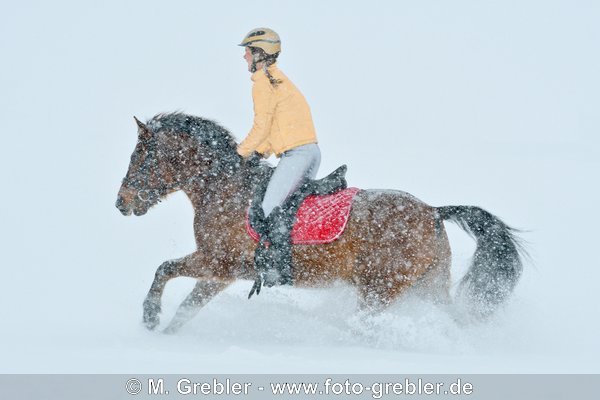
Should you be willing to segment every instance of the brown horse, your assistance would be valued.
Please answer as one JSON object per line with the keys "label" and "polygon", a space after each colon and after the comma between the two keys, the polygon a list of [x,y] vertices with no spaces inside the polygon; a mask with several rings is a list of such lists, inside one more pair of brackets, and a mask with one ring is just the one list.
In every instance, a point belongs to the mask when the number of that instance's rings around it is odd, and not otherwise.
{"label": "brown horse", "polygon": [[[376,311],[389,304],[410,287],[423,288],[434,301],[449,302],[451,252],[442,220],[453,220],[476,239],[477,247],[471,266],[459,285],[457,296],[468,301],[477,315],[488,315],[511,293],[520,276],[522,268],[519,244],[511,228],[481,208],[464,206],[432,207],[401,191],[363,190],[356,195],[345,232],[337,241],[327,244],[293,246],[294,285],[308,287],[324,286],[341,279],[357,288],[360,308]],[[180,306],[167,330],[175,331],[196,314],[203,305],[237,279],[254,279],[253,256],[255,244],[245,230],[245,213],[256,186],[272,168],[268,163],[241,159],[236,152],[236,142],[229,132],[212,121],[179,113],[157,115],[145,124],[136,119],[138,126],[138,139],[128,170],[118,194],[116,205],[123,215],[142,215],[165,196],[179,190],[184,191],[191,201],[195,211],[194,226],[197,250],[188,256],[160,264],[143,306],[143,321],[150,330],[158,326],[162,292],[171,278],[182,276],[197,278],[196,286]]]}

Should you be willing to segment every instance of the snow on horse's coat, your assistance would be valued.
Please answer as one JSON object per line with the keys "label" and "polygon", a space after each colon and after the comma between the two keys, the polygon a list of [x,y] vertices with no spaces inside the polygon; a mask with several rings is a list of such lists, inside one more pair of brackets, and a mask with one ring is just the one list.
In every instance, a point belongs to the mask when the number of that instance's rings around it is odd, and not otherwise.
{"label": "snow on horse's coat", "polygon": [[[309,196],[304,200],[297,213],[296,221],[291,234],[293,244],[321,244],[333,242],[341,236],[345,228],[349,218],[353,198],[361,190],[357,188],[348,188],[329,195],[314,196]],[[247,232],[252,239],[258,242],[259,236],[250,225],[247,212],[246,217],[246,228]]]}

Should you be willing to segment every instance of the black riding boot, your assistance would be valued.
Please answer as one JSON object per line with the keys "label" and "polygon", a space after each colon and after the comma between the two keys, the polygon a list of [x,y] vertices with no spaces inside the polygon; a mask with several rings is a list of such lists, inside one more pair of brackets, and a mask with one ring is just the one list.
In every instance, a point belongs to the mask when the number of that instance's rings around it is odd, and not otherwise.
{"label": "black riding boot", "polygon": [[269,227],[261,206],[252,206],[249,211],[249,221],[251,226],[259,236],[259,243],[258,243],[254,253],[254,267],[258,274],[252,293],[257,289],[257,293],[260,292],[260,287],[262,284],[262,278],[265,272],[270,269],[270,267],[273,263],[269,249]]}
{"label": "black riding boot", "polygon": [[265,219],[261,206],[250,211],[250,221],[251,225],[260,236],[260,240],[255,251],[254,258],[254,264],[259,276],[251,295],[255,289],[258,294],[259,288],[262,284],[268,287],[293,283],[292,267],[291,242],[290,234],[292,229],[293,220],[293,216],[277,207]]}
{"label": "black riding boot", "polygon": [[294,216],[277,206],[269,215],[266,220],[268,228],[268,233],[267,237],[270,243],[269,250],[269,260],[271,264],[269,270],[265,272],[264,280],[264,284],[268,287],[276,285],[293,285],[291,229],[294,222]]}

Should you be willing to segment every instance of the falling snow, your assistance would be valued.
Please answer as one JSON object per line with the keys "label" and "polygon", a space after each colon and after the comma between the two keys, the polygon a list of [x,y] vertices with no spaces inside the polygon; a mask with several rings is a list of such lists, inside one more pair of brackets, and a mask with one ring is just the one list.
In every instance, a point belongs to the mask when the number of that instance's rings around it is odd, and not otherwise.
{"label": "falling snow", "polygon": [[[600,373],[597,233],[600,192],[597,188],[600,70],[597,48],[599,10],[595,5],[529,1],[514,8],[502,2],[473,7],[472,2],[454,2],[433,7],[397,2],[368,3],[326,2],[317,13],[298,4],[284,9],[241,2],[235,6],[202,3],[167,7],[141,1],[127,7],[109,0],[94,8],[59,1],[33,6],[15,2],[4,8],[1,70],[3,141],[2,247],[4,256],[0,343],[1,373],[176,373],[180,372],[217,373],[297,372],[316,373]],[[359,294],[354,284],[334,279],[328,288],[275,287],[247,300],[252,281],[244,273],[203,307],[174,335],[161,334],[197,282],[190,278],[174,278],[165,288],[157,331],[149,332],[142,324],[142,304],[158,268],[168,275],[172,261],[208,246],[210,257],[199,260],[208,269],[226,260],[252,259],[253,243],[233,251],[219,230],[244,222],[227,216],[232,208],[244,208],[252,195],[233,191],[224,201],[207,190],[211,179],[237,179],[240,165],[235,157],[216,160],[215,155],[222,146],[232,146],[248,132],[252,120],[251,83],[236,43],[258,20],[277,24],[285,40],[280,65],[302,89],[311,107],[323,156],[319,177],[346,163],[348,184],[366,189],[389,188],[364,193],[365,203],[390,196],[404,200],[376,211],[355,207],[355,221],[374,227],[361,237],[369,242],[396,212],[405,216],[395,222],[399,234],[422,242],[424,223],[415,232],[409,228],[411,206],[475,205],[488,210],[519,232],[529,253],[514,291],[490,319],[476,322],[461,302],[439,303],[415,289],[377,314],[357,311]],[[130,211],[141,216],[125,218],[115,208],[115,195],[131,161],[144,160],[130,157],[138,137],[132,115],[137,115],[164,142],[145,166],[168,165],[169,175],[135,179],[135,185],[181,183],[203,195],[179,191],[167,195],[151,190],[140,194],[147,202]],[[475,253],[475,241],[456,224],[444,222],[452,251],[452,299]],[[186,124],[184,112],[171,126],[153,114],[178,109],[203,117],[188,136],[169,141],[176,128]],[[392,281],[413,283],[409,274],[383,269],[379,278],[385,287]],[[395,250],[388,247],[365,262],[372,269]],[[418,268],[409,260],[398,260],[403,272]],[[207,127],[222,127],[215,136],[200,137]],[[207,294],[220,289],[217,283],[198,288]],[[331,261],[308,252],[305,260]],[[298,22],[311,20],[311,29],[299,28]],[[398,236],[383,232],[383,242]],[[183,174],[198,167],[200,174]],[[234,135],[223,141],[225,130]]]}

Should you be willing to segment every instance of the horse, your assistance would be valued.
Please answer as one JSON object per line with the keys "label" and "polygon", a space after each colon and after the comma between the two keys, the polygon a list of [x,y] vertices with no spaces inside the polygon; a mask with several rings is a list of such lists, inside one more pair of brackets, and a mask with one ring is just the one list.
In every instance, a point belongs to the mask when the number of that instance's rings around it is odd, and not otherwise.
{"label": "horse", "polygon": [[[484,318],[492,314],[512,293],[522,272],[522,246],[515,230],[487,211],[475,206],[455,206],[433,207],[405,192],[394,190],[362,190],[353,198],[349,217],[344,233],[335,241],[327,244],[293,245],[294,287],[325,287],[337,281],[343,281],[356,288],[358,309],[371,313],[383,310],[411,288],[420,288],[433,301],[445,304],[460,300],[468,303],[473,314]],[[197,279],[195,286],[180,305],[165,332],[175,332],[198,313],[201,308],[233,282],[240,279],[251,280],[256,278],[253,256],[256,245],[246,231],[245,216],[255,189],[274,168],[267,162],[241,158],[236,151],[237,143],[231,133],[214,121],[182,113],[162,113],[143,123],[136,118],[138,138],[129,166],[118,193],[116,206],[123,215],[142,215],[171,193],[181,190],[187,195],[194,209],[194,231],[197,250],[187,256],[163,262],[156,270],[153,282],[143,303],[143,322],[148,329],[155,329],[160,324],[161,299],[166,283],[171,279],[183,276]],[[453,299],[450,294],[451,284],[451,251],[443,220],[453,221],[475,238],[477,246],[468,270],[460,282]]]}

